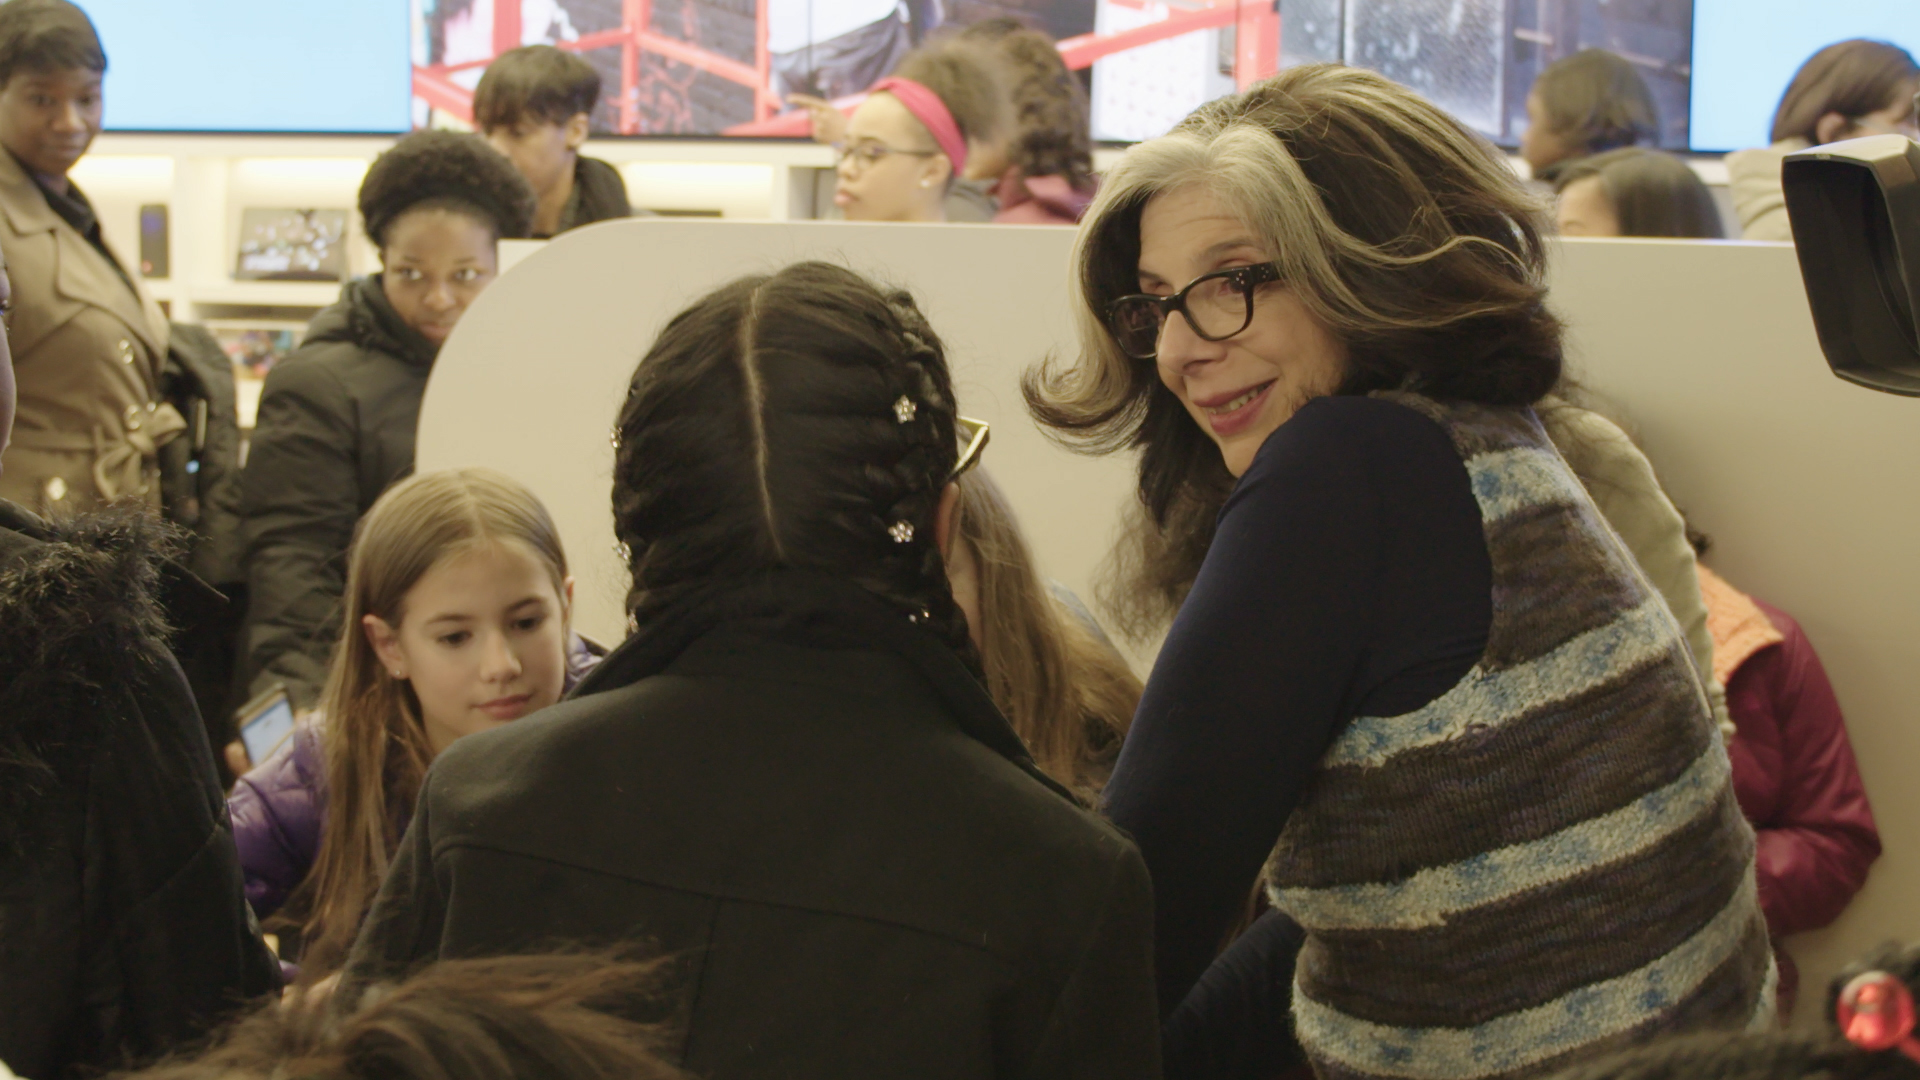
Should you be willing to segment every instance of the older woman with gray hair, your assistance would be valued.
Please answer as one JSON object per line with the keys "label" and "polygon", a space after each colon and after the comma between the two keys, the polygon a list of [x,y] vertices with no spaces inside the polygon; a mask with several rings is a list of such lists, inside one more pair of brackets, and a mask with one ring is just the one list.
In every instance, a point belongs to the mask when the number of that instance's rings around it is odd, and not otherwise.
{"label": "older woman with gray hair", "polygon": [[[1287,1042],[1287,1021],[1321,1076],[1449,1079],[1526,1076],[1663,1033],[1767,1021],[1775,971],[1754,891],[1753,838],[1734,799],[1726,753],[1680,629],[1542,429],[1532,407],[1561,380],[1562,327],[1546,307],[1541,211],[1488,144],[1416,94],[1365,70],[1307,65],[1200,109],[1167,136],[1136,146],[1109,176],[1084,222],[1076,255],[1082,356],[1030,374],[1026,394],[1038,420],[1093,452],[1138,448],[1140,514],[1120,551],[1135,613],[1178,610],[1105,797],[1111,817],[1139,841],[1156,886],[1157,973],[1170,1076],[1198,1072],[1251,1045]],[[1305,941],[1275,914],[1215,958],[1256,877]]]}

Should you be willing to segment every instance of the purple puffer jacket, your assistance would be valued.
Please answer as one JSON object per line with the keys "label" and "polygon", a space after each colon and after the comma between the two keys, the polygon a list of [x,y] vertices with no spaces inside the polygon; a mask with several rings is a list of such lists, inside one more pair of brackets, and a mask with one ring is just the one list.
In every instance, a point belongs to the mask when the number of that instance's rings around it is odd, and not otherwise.
{"label": "purple puffer jacket", "polygon": [[277,911],[307,874],[318,854],[325,807],[324,762],[317,723],[302,723],[278,750],[239,779],[228,798],[228,807],[244,873],[246,898],[262,920]]}
{"label": "purple puffer jacket", "polygon": [[[317,720],[301,725],[277,751],[240,778],[227,798],[233,833],[244,873],[246,897],[261,920],[277,911],[308,874],[318,856],[326,805],[324,757]],[[575,635],[569,650],[566,690],[570,690],[597,663],[605,650]],[[404,832],[411,805],[394,808],[399,832]]]}

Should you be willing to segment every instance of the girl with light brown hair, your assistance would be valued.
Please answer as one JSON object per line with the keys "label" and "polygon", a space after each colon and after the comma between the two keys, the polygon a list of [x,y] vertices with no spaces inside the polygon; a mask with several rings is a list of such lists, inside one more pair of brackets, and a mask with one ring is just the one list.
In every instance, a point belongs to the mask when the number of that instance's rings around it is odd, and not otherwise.
{"label": "girl with light brown hair", "polygon": [[341,634],[316,717],[237,783],[229,802],[251,902],[259,915],[299,930],[303,978],[323,977],[343,960],[407,822],[429,763],[457,739],[551,706],[590,661],[568,631],[572,584],[556,528],[539,500],[519,482],[487,469],[464,469],[415,476],[387,491],[362,520],[349,560]]}
{"label": "girl with light brown hair", "polygon": [[1089,802],[1095,801],[1110,772],[1140,696],[1141,682],[1077,601],[1043,580],[1009,503],[984,468],[959,478],[955,552],[950,561],[955,581],[955,599],[965,611],[990,693],[1043,770]]}

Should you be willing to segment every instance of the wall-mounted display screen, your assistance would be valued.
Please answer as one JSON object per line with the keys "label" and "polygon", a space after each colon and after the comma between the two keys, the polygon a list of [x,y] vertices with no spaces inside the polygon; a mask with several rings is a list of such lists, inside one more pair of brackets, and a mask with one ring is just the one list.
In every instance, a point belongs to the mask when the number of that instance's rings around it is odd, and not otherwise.
{"label": "wall-mounted display screen", "polygon": [[137,131],[398,132],[409,128],[409,29],[405,0],[177,0],[78,0],[95,24],[110,61],[104,85],[108,129]]}
{"label": "wall-mounted display screen", "polygon": [[1331,61],[1372,68],[1415,89],[1502,145],[1515,145],[1527,122],[1526,98],[1533,81],[1549,63],[1588,48],[1608,49],[1628,59],[1646,80],[1661,114],[1661,145],[1675,150],[1688,147],[1689,55],[1693,30],[1691,0],[1466,0],[1282,0],[1282,64]]}
{"label": "wall-mounted display screen", "polygon": [[1899,0],[1695,0],[1693,66],[1693,146],[1699,150],[1716,151],[1767,145],[1774,111],[1795,70],[1821,46],[1855,37],[1886,40],[1912,51],[1920,50],[1920,1]]}
{"label": "wall-mounted display screen", "polygon": [[1717,151],[1764,144],[1772,111],[1794,69],[1819,46],[1853,36],[1881,37],[1913,49],[1920,39],[1916,0],[1178,0],[613,0],[330,0],[324,5],[275,0],[83,0],[110,52],[107,125],[116,130],[397,132],[446,118],[469,120],[473,87],[494,55],[521,44],[548,43],[576,51],[601,71],[605,91],[592,125],[601,134],[805,136],[805,117],[784,104],[793,92],[839,99],[856,94],[928,36],[1005,15],[1047,31],[1090,89],[1095,138],[1127,142],[1160,134],[1196,106],[1293,64],[1325,60],[1371,67],[1412,86],[1503,145],[1514,145],[1525,126],[1527,90],[1545,65],[1586,47],[1606,48],[1628,58],[1646,78],[1661,111],[1663,147]]}

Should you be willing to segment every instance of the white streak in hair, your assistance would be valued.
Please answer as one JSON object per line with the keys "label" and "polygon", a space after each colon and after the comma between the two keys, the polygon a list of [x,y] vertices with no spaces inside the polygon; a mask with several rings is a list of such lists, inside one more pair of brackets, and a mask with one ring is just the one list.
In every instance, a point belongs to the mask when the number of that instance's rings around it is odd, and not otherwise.
{"label": "white streak in hair", "polygon": [[741,325],[739,349],[741,367],[746,386],[753,435],[756,476],[767,532],[776,557],[784,562],[786,558],[776,523],[768,478],[769,449],[764,412],[766,404],[764,384],[757,366],[755,340],[759,314],[760,287],[756,287],[750,295],[748,312]]}

